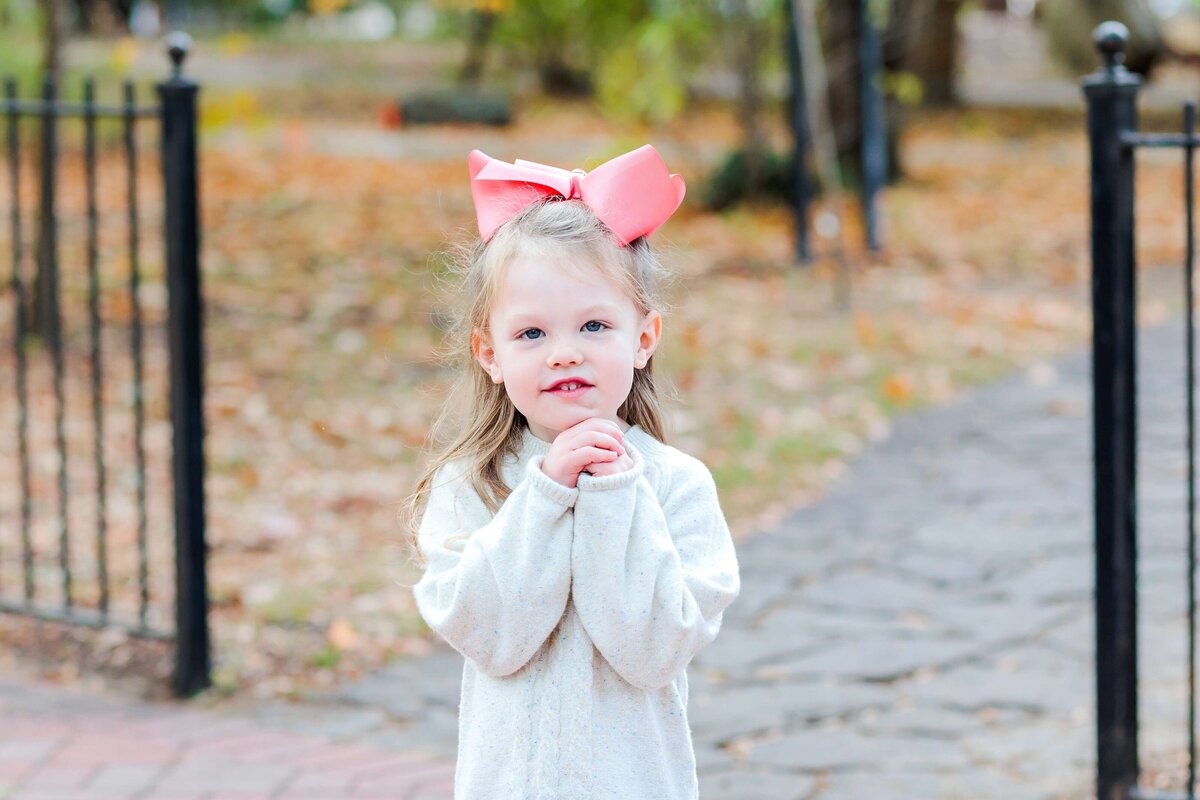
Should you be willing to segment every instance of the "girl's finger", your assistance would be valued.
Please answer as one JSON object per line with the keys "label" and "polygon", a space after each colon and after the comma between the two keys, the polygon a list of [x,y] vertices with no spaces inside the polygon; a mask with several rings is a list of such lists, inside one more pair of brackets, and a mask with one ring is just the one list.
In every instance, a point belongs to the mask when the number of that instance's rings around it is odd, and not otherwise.
{"label": "girl's finger", "polygon": [[574,431],[580,433],[589,432],[608,433],[622,443],[624,439],[624,433],[617,424],[611,420],[600,418],[589,418],[575,426]]}
{"label": "girl's finger", "polygon": [[587,464],[594,462],[606,462],[614,460],[620,457],[620,454],[610,450],[591,447],[585,447],[574,451],[573,456],[573,460],[575,464],[585,468]]}
{"label": "girl's finger", "polygon": [[590,445],[604,449],[612,450],[621,453],[625,452],[623,443],[613,437],[598,431],[590,431],[586,432],[581,432],[578,437],[572,438],[571,447],[577,449]]}
{"label": "girl's finger", "polygon": [[633,468],[632,463],[621,463],[621,460],[601,463],[594,463],[587,467],[587,472],[594,476],[611,475],[626,471]]}

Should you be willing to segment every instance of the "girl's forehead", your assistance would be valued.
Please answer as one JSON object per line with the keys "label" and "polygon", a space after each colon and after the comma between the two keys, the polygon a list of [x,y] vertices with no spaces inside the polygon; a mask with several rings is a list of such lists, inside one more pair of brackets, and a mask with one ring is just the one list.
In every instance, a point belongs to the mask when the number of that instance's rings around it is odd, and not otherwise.
{"label": "girl's forehead", "polygon": [[568,265],[556,262],[552,259],[515,259],[499,279],[491,316],[571,314],[607,307],[613,313],[636,313],[636,305],[623,287],[609,278],[600,268],[589,265]]}
{"label": "girl's forehead", "polygon": [[557,296],[565,300],[579,295],[602,296],[613,299],[626,296],[625,288],[610,276],[598,265],[579,260],[572,260],[556,255],[534,255],[514,258],[502,272],[498,279],[496,288],[497,301],[518,301],[524,296],[540,297]]}

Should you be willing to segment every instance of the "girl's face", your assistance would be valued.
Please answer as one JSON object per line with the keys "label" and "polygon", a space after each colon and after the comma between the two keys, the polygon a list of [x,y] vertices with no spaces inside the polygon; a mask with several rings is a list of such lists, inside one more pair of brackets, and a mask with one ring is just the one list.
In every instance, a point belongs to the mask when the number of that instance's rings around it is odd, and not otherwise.
{"label": "girl's face", "polygon": [[[624,429],[629,428],[615,413],[631,392],[634,370],[644,367],[657,346],[661,330],[661,316],[656,310],[641,315],[630,298],[618,287],[609,284],[599,272],[587,279],[577,278],[557,263],[555,256],[519,256],[508,267],[489,318],[490,332],[476,330],[472,338],[473,353],[495,383],[503,383],[511,402],[527,418],[532,434],[551,443],[560,432],[593,416],[615,421]],[[588,386],[569,393],[551,390],[557,383],[569,378],[577,379]]]}

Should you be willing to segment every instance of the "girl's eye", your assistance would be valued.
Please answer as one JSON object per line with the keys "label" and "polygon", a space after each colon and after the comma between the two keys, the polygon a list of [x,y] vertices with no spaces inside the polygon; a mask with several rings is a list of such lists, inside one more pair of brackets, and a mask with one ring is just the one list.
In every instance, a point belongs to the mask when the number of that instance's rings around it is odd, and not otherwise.
{"label": "girl's eye", "polygon": [[[541,331],[535,327],[527,327],[527,329],[517,333],[517,338],[523,339],[528,342],[532,342],[536,339],[541,338]],[[598,333],[609,326],[602,322],[598,319],[594,319],[588,323],[583,323],[583,329],[591,333]],[[529,336],[529,333],[534,333],[534,336]]]}

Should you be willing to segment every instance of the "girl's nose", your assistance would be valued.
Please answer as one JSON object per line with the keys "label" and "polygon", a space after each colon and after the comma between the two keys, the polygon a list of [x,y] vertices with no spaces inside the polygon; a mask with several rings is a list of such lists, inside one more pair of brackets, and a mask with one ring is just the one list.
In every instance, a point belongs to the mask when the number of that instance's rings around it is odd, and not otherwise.
{"label": "girl's nose", "polygon": [[563,348],[552,352],[549,358],[549,365],[555,367],[579,364],[582,359],[581,354],[576,350],[568,348]]}

